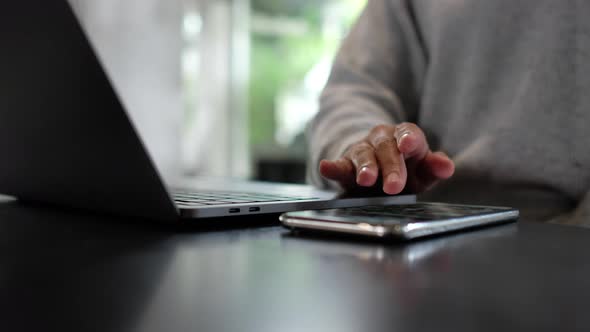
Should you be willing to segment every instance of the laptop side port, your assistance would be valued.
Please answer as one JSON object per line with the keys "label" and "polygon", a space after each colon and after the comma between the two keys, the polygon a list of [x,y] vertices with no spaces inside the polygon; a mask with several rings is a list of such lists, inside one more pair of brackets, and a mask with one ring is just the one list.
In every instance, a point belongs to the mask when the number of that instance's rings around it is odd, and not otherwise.
{"label": "laptop side port", "polygon": [[230,208],[229,211],[229,213],[238,213],[240,212],[240,208]]}
{"label": "laptop side port", "polygon": [[249,210],[249,212],[258,212],[260,211],[260,207],[250,207]]}

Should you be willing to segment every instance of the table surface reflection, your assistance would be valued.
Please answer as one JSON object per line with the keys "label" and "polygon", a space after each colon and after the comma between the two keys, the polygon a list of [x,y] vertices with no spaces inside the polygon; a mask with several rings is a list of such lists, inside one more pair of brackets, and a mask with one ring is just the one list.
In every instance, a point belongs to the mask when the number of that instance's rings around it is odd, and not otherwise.
{"label": "table surface reflection", "polygon": [[224,228],[205,226],[163,226],[3,202],[0,206],[0,301],[4,330],[69,331],[347,331],[432,331],[583,330],[590,325],[590,317],[586,313],[590,300],[590,265],[587,253],[590,246],[590,231],[578,228],[522,222],[408,243],[386,244],[373,241],[352,241],[346,238],[328,238],[292,233],[277,226],[245,227],[255,220],[243,219]]}

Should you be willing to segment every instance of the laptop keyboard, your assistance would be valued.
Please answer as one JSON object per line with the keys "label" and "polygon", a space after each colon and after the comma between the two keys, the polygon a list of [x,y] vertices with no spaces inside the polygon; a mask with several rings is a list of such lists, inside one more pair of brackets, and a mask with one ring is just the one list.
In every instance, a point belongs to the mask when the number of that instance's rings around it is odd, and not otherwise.
{"label": "laptop keyboard", "polygon": [[197,192],[185,190],[175,190],[172,194],[174,201],[180,206],[188,206],[192,207],[235,204],[241,204],[288,201],[298,201],[319,199],[316,197],[307,197],[269,194],[258,193],[228,192]]}

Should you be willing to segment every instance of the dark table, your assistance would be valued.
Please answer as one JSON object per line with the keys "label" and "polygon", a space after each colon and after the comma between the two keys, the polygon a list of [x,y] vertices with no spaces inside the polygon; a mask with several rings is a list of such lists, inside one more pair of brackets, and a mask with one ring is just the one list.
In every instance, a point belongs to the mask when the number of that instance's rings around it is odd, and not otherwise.
{"label": "dark table", "polygon": [[11,203],[0,203],[0,328],[4,331],[282,331],[458,331],[587,330],[590,326],[590,230],[570,227],[522,222],[408,243],[386,244],[370,241],[357,242],[346,238],[324,238],[291,233],[275,225],[263,225],[275,221],[276,216],[247,219],[228,219],[220,221],[228,226],[169,226]]}

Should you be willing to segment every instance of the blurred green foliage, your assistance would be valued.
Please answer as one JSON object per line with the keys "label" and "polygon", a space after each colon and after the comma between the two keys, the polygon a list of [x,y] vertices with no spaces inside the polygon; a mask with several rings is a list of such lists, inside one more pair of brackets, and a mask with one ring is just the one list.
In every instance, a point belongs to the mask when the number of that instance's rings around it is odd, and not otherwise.
{"label": "blurred green foliage", "polygon": [[[322,20],[324,16],[324,8],[332,0],[252,0],[252,9],[253,15],[262,15],[266,17],[287,18],[305,24],[306,30],[304,34],[298,35],[260,34],[253,32],[251,36],[251,70],[249,88],[249,120],[250,144],[255,150],[257,146],[268,145],[274,143],[275,121],[274,115],[276,95],[285,87],[302,81],[305,75],[323,56],[335,54],[339,42],[338,38],[326,38],[322,32]],[[341,4],[346,5],[346,13],[343,24],[350,25],[364,6],[367,0],[338,0]]]}
{"label": "blurred green foliage", "polygon": [[[329,2],[329,0],[251,0],[251,5],[254,12],[277,16],[301,17],[311,12],[314,13],[319,14],[323,5]],[[317,15],[318,19],[319,15]]]}

